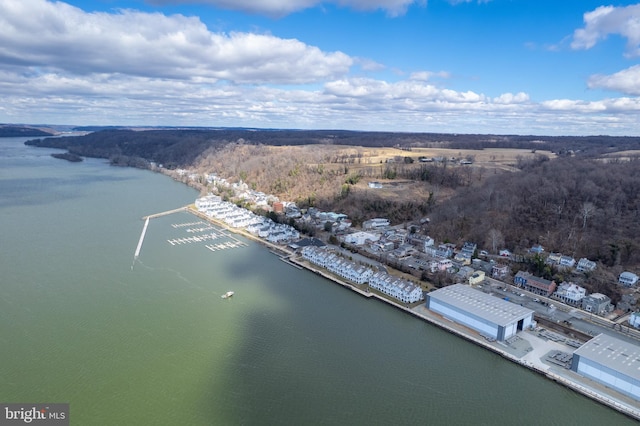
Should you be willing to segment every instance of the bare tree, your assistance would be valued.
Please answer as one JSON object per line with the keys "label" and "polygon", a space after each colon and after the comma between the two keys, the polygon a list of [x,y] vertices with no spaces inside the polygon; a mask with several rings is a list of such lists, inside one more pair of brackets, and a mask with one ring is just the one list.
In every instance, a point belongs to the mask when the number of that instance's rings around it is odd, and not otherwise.
{"label": "bare tree", "polygon": [[583,224],[582,228],[584,229],[586,226],[587,220],[591,217],[592,217],[595,212],[596,208],[594,204],[590,202],[584,202],[581,207],[580,212],[581,216],[583,220]]}
{"label": "bare tree", "polygon": [[491,247],[492,251],[492,253],[496,253],[500,245],[504,244],[504,237],[502,233],[498,230],[494,228],[493,228],[489,230],[488,235],[488,242]]}

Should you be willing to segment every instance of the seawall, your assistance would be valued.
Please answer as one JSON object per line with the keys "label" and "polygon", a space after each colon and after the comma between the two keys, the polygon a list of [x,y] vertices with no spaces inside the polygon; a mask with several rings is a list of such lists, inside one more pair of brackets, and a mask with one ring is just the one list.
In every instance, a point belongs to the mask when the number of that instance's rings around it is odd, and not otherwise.
{"label": "seawall", "polygon": [[461,325],[448,320],[434,313],[425,310],[424,314],[414,309],[372,292],[364,291],[352,284],[335,276],[322,268],[318,268],[305,261],[301,261],[292,256],[293,252],[242,230],[235,229],[222,222],[208,216],[192,208],[186,208],[187,211],[218,226],[269,247],[271,252],[279,256],[293,266],[306,269],[362,296],[368,299],[376,299],[450,333],[491,351],[508,360],[526,368],[608,407],[636,420],[640,420],[640,408],[631,407],[617,402],[613,399],[601,394],[597,393],[575,381],[548,370],[542,369],[530,362],[519,358],[502,349],[496,344],[478,337],[476,333]]}

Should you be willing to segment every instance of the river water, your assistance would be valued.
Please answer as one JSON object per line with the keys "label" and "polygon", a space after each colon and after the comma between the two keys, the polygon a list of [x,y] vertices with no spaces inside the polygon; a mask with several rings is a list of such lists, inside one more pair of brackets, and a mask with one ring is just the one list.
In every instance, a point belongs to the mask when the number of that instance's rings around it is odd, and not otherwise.
{"label": "river water", "polygon": [[[53,150],[23,146],[24,138],[0,138],[0,402],[69,402],[71,424],[78,425],[313,425],[470,424],[505,425],[634,424],[630,419],[486,351],[375,300],[368,300],[311,273],[285,264],[259,244],[244,240],[248,246],[211,251],[204,246],[215,241],[171,245],[168,240],[192,237],[198,218],[183,212],[151,220],[138,261],[132,258],[144,223],[140,217],[192,203],[197,192],[162,175],[136,169],[111,167],[103,160],[89,159],[77,164],[49,157]],[[230,300],[219,297],[230,289],[236,293]]]}

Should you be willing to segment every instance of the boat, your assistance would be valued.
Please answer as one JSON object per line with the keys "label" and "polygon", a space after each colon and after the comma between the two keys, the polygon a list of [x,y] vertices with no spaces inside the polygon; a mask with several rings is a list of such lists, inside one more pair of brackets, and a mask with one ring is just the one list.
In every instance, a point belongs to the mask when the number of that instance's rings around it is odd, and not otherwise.
{"label": "boat", "polygon": [[220,296],[224,299],[230,298],[230,297],[234,295],[234,292],[233,291],[230,291],[226,292],[224,295]]}

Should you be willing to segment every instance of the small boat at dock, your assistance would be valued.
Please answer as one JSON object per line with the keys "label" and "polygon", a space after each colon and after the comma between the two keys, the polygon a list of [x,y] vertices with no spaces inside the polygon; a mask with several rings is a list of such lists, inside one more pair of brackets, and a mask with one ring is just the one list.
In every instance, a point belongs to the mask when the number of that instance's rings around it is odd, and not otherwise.
{"label": "small boat at dock", "polygon": [[234,293],[233,291],[229,291],[227,292],[221,296],[221,298],[226,299],[231,297],[235,294]]}

